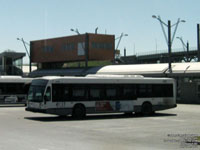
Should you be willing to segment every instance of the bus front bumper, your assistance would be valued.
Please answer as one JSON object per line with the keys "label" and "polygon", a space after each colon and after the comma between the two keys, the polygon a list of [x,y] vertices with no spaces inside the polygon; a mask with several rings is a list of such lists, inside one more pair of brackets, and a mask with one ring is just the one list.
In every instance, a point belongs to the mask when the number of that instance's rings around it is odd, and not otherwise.
{"label": "bus front bumper", "polygon": [[57,108],[44,109],[40,109],[36,108],[26,107],[25,110],[28,111],[38,113],[55,114],[53,115],[67,115],[72,114],[72,109],[63,108],[55,109]]}
{"label": "bus front bumper", "polygon": [[25,108],[26,111],[35,112],[42,113],[46,113],[46,110],[34,108],[27,108],[29,107]]}

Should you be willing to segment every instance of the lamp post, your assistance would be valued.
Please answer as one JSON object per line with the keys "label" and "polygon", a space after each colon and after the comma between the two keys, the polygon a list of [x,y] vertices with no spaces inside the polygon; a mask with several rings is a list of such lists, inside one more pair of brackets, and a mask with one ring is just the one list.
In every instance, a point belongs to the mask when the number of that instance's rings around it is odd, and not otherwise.
{"label": "lamp post", "polygon": [[182,38],[183,37],[175,37],[181,41],[183,48],[184,52],[186,47],[187,52],[186,50],[186,56],[187,60],[185,61],[189,62],[189,56],[188,58],[189,54],[189,42],[187,40],[187,44],[185,44]]}
{"label": "lamp post", "polygon": [[[88,52],[89,44],[88,46],[89,42],[89,37],[87,33],[86,34],[85,38],[86,36],[85,40],[85,44],[84,46],[82,41],[81,44],[81,45],[84,51],[85,59],[85,66],[87,69],[88,65]],[[77,28],[75,29],[70,29],[71,31],[77,33],[79,36],[80,34]]]}
{"label": "lamp post", "polygon": [[30,60],[30,55],[26,46],[26,45],[30,46],[30,44],[26,42],[25,42],[23,38],[19,39],[21,38],[17,38],[17,40],[21,41],[23,44],[25,48],[27,54]]}
{"label": "lamp post", "polygon": [[114,39],[116,40],[119,39],[116,49],[114,51],[114,62],[115,64],[115,59],[116,51],[118,48],[120,43],[123,36],[128,36],[128,34],[120,33],[122,34],[118,37]]}
{"label": "lamp post", "polygon": [[[181,22],[185,22],[185,20],[180,20],[180,18],[178,18],[177,22],[175,24],[171,25],[171,21],[169,20],[168,19],[168,24],[167,24],[161,20],[161,17],[159,16],[152,15],[152,18],[157,19],[160,23],[165,39],[168,46],[168,54],[169,62],[168,60],[169,66],[169,70],[170,74],[172,72],[171,65],[171,51],[172,45],[175,35],[175,34],[177,30],[178,24]],[[174,25],[175,27],[174,32],[172,38],[171,35],[171,29]],[[168,36],[167,36],[165,31],[164,28],[164,24],[168,29]]]}
{"label": "lamp post", "polygon": [[128,36],[128,34],[121,33],[121,35],[115,39],[115,40],[119,39],[116,49],[117,50],[121,41],[122,37],[124,36]]}
{"label": "lamp post", "polygon": [[26,42],[25,42],[23,38],[19,39],[21,38],[17,38],[17,40],[21,41],[23,44],[27,54],[29,58],[29,72],[33,71],[32,70],[31,66],[32,68],[31,64],[31,60],[30,55],[26,46],[26,45],[30,46],[30,44]]}
{"label": "lamp post", "polygon": [[73,32],[76,32],[79,36],[80,34],[79,32],[78,29],[69,29]]}
{"label": "lamp post", "polygon": [[197,44],[198,58],[198,63],[200,60],[200,28],[198,23],[197,26]]}

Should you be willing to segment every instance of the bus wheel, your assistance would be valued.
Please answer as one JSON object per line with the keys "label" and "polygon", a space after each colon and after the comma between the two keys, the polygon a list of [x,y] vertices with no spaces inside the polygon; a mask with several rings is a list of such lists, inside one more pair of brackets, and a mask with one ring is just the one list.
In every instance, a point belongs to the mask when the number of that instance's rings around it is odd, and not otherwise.
{"label": "bus wheel", "polygon": [[148,102],[144,102],[146,103],[143,103],[141,112],[142,112],[143,115],[147,116],[153,114],[152,104]]}
{"label": "bus wheel", "polygon": [[86,115],[86,111],[84,106],[80,104],[76,105],[75,104],[75,108],[74,106],[72,114],[73,118],[78,119],[83,119]]}

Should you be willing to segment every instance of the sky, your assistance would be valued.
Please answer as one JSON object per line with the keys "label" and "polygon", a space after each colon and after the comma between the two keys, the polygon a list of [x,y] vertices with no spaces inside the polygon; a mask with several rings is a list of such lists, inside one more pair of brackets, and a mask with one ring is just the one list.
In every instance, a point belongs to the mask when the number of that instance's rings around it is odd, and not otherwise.
{"label": "sky", "polygon": [[[77,33],[70,31],[70,29],[77,29],[81,34],[88,33],[94,33],[97,26],[98,28],[98,33],[115,35],[115,38],[119,37],[122,33],[129,35],[122,37],[119,47],[122,57],[124,54],[124,47],[127,51],[127,55],[151,53],[167,50],[167,45],[159,21],[156,19],[152,18],[152,15],[160,16],[163,22],[167,23],[169,19],[172,24],[176,24],[178,19],[179,18],[186,21],[185,23],[179,22],[175,37],[182,37],[185,43],[189,40],[190,49],[195,49],[197,46],[197,26],[200,22],[200,1],[198,0],[0,0],[0,53],[9,49],[18,52],[26,52],[22,42],[16,39],[18,38],[22,38],[28,43],[35,40],[59,37],[74,35]],[[172,45],[172,51],[183,47],[179,39],[175,38]],[[29,58],[26,56],[24,60],[25,64],[29,62]],[[174,32],[175,26],[171,27],[172,35]],[[119,40],[115,40],[116,46]],[[164,27],[166,31],[167,34],[167,27]],[[28,44],[27,47],[29,49]]]}

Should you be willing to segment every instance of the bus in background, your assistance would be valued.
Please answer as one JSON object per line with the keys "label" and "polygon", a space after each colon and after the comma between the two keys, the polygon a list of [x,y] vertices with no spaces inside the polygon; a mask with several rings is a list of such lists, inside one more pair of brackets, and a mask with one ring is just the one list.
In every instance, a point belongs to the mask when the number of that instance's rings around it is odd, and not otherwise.
{"label": "bus in background", "polygon": [[0,104],[26,104],[27,95],[29,88],[30,85],[32,80],[31,78],[23,78],[20,76],[0,76]]}
{"label": "bus in background", "polygon": [[176,107],[176,87],[175,80],[170,78],[148,78],[141,76],[117,75],[92,75],[84,77],[44,77],[38,78],[33,80],[29,89],[28,96],[26,111],[37,112],[52,114],[63,116],[67,115],[71,115],[76,118],[83,118],[86,114],[95,113],[113,113],[118,112],[131,113],[133,112],[138,113],[142,113],[146,115],[149,115],[156,111],[161,110],[172,108]]}

